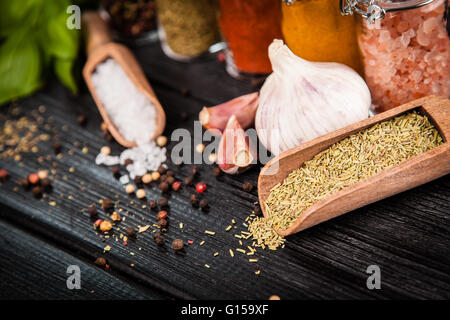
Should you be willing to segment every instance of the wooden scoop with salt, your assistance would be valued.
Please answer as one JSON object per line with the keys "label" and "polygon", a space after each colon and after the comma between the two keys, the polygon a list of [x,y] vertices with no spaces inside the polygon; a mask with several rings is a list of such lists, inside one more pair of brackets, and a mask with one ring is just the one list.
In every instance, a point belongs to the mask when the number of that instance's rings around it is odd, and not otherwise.
{"label": "wooden scoop with salt", "polygon": [[133,54],[128,48],[123,45],[112,42],[112,38],[109,31],[107,24],[96,11],[88,11],[82,14],[83,30],[84,28],[87,43],[86,45],[88,58],[83,70],[83,76],[90,91],[96,103],[100,113],[112,136],[122,145],[128,148],[136,146],[136,141],[129,141],[124,138],[110,118],[102,102],[96,93],[91,77],[97,66],[101,63],[110,58],[114,59],[118,63],[137,89],[140,92],[146,96],[155,109],[155,129],[151,140],[155,139],[163,133],[165,127],[166,119],[164,111],[153,90]]}

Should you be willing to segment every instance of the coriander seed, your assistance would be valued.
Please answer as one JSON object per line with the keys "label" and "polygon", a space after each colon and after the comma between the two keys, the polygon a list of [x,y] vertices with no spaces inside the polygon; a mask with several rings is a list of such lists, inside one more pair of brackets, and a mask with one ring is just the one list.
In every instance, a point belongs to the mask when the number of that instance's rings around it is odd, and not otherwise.
{"label": "coriander seed", "polygon": [[183,250],[184,246],[184,244],[182,240],[180,239],[175,239],[172,243],[172,247],[175,251],[179,251]]}

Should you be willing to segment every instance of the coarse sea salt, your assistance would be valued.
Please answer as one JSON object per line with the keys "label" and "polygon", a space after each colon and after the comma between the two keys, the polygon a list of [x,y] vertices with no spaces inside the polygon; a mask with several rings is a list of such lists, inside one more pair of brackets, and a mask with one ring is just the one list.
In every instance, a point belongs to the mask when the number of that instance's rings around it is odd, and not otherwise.
{"label": "coarse sea salt", "polygon": [[110,58],[98,65],[92,75],[91,79],[94,86],[96,94],[101,101],[109,117],[122,136],[128,141],[132,141],[138,144],[146,143],[153,137],[156,126],[156,112],[154,106],[145,95],[138,90],[121,67],[115,60]]}

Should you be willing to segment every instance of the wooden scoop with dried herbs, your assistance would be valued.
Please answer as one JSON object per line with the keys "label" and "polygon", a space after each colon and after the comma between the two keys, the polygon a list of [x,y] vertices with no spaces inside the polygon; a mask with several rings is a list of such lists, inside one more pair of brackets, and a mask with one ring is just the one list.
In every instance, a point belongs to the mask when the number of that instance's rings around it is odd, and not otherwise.
{"label": "wooden scoop with dried herbs", "polygon": [[265,202],[267,217],[271,226],[278,230],[285,230],[303,213],[311,206],[320,200],[349,186],[413,157],[421,154],[440,145],[443,141],[437,130],[430,122],[427,116],[421,115],[416,112],[411,112],[380,123],[352,135],[334,144],[330,147],[316,155],[313,159],[306,162],[299,168],[290,173],[284,181],[274,186]]}

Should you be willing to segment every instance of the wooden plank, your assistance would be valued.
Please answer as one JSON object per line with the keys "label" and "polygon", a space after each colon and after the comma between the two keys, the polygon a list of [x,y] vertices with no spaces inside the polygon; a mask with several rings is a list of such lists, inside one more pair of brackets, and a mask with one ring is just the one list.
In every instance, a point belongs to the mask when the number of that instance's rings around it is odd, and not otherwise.
{"label": "wooden plank", "polygon": [[[0,299],[126,299],[163,299],[168,297],[160,292],[138,286],[134,283],[129,283],[117,277],[113,271],[109,272],[93,266],[91,261],[84,261],[48,243],[43,239],[38,238],[23,230],[7,222],[0,220],[0,282],[1,286]],[[67,268],[72,265],[77,265],[80,269],[81,289],[67,289],[66,280],[71,275],[67,273]]]}
{"label": "wooden plank", "polygon": [[[61,160],[54,156],[49,143],[42,143],[37,154],[24,154],[20,165],[12,160],[2,161],[0,166],[8,169],[12,178],[0,186],[0,203],[17,211],[14,215],[1,211],[1,215],[47,237],[71,251],[79,252],[92,259],[101,254],[105,245],[110,245],[112,250],[106,254],[113,268],[130,279],[166,292],[170,296],[181,298],[226,299],[265,299],[275,293],[286,299],[311,298],[369,299],[374,298],[450,298],[450,258],[448,252],[450,181],[448,176],[396,196],[368,206],[290,237],[284,250],[260,252],[256,264],[248,262],[248,257],[236,252],[233,259],[227,249],[240,247],[234,235],[236,229],[226,233],[225,229],[235,218],[239,227],[250,213],[257,198],[257,190],[247,193],[241,189],[242,182],[248,180],[256,184],[259,166],[239,176],[213,177],[210,166],[200,164],[200,179],[207,182],[209,188],[204,195],[212,206],[208,214],[192,208],[188,199],[194,188],[188,187],[170,195],[170,225],[167,237],[168,243],[177,238],[194,241],[186,248],[184,256],[175,254],[170,247],[158,248],[148,231],[126,246],[113,239],[103,239],[92,229],[92,221],[80,210],[104,197],[110,197],[119,201],[119,206],[129,213],[120,228],[157,222],[154,213],[137,201],[133,203],[108,168],[94,166],[93,161],[100,147],[106,143],[99,129],[100,119],[92,100],[87,93],[72,98],[58,83],[52,83],[37,94],[18,103],[27,114],[43,103],[47,108],[44,118],[51,117],[63,147],[63,156]],[[137,55],[167,115],[166,135],[179,126],[193,132],[193,123],[203,103],[218,103],[237,95],[252,91],[250,87],[225,76],[222,66],[212,58],[190,64],[167,61],[156,45],[137,50]],[[40,168],[48,168],[53,160],[59,164],[53,192],[48,198],[37,200],[20,188],[14,192],[15,181]],[[366,268],[374,263],[382,269],[382,290],[371,291],[366,288]],[[87,128],[81,128],[76,122],[76,114],[82,111],[90,115]],[[179,168],[169,163],[177,178],[182,179],[187,176],[190,166],[185,165]],[[76,140],[87,146],[89,151],[86,155],[72,145]],[[154,185],[146,190],[154,200],[161,194]],[[187,97],[181,93],[181,88],[188,85],[192,95]],[[39,155],[52,155],[40,165],[36,160]],[[114,143],[108,143],[115,154],[123,149]],[[205,229],[216,231],[216,236],[209,236],[204,233]],[[187,112],[187,120],[182,119],[181,112]],[[56,206],[49,206],[49,200],[56,201]],[[178,226],[181,221],[185,225],[182,230]],[[219,256],[213,257],[213,252],[220,252]],[[175,143],[170,143],[168,153]],[[253,274],[260,268],[261,274]],[[198,246],[203,239],[206,244]],[[102,211],[99,217],[106,218]]]}

